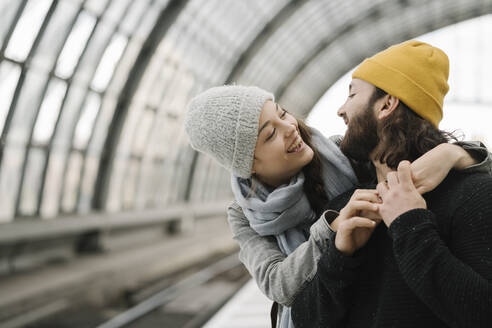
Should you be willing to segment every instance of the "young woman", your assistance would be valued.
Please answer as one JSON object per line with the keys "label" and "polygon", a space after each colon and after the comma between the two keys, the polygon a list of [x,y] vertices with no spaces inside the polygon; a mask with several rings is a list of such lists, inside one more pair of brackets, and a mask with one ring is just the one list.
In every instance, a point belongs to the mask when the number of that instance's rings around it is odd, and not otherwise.
{"label": "young woman", "polygon": [[[235,199],[228,209],[228,219],[234,238],[240,245],[240,259],[247,268],[264,294],[272,300],[284,306],[279,309],[279,327],[293,327],[289,308],[299,289],[316,274],[318,260],[328,244],[329,226],[323,215],[329,200],[365,180],[375,177],[367,164],[351,162],[340,150],[337,144],[342,138],[325,138],[316,129],[308,127],[276,103],[272,94],[257,87],[223,86],[209,89],[195,97],[190,103],[185,121],[185,129],[193,148],[212,156],[232,173],[231,184]],[[479,171],[490,171],[491,160],[486,149],[478,145],[462,143],[463,147],[443,143],[412,163],[412,173],[415,184],[421,193],[434,189],[452,168]],[[483,160],[480,164],[463,149],[467,149]]]}

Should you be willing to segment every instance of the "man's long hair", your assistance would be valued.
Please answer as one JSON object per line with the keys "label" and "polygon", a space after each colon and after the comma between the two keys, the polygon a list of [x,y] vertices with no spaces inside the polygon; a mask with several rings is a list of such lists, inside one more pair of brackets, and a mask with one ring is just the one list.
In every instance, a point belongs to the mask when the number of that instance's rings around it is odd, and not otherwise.
{"label": "man's long hair", "polygon": [[[400,100],[398,106],[393,113],[378,123],[378,131],[379,143],[374,152],[374,159],[387,164],[391,169],[396,169],[400,161],[405,160],[414,161],[425,153],[441,143],[446,143],[458,139],[450,132],[440,130],[429,122],[418,115]],[[373,97],[378,99],[386,95],[386,92],[376,87]]]}

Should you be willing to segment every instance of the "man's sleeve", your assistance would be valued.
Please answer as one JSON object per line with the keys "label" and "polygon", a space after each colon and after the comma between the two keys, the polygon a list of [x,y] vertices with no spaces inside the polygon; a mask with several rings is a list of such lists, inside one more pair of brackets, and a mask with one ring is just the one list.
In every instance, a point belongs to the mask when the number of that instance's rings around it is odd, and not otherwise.
{"label": "man's sleeve", "polygon": [[407,284],[420,299],[444,322],[451,327],[490,327],[492,320],[492,184],[488,179],[476,187],[475,192],[463,196],[463,202],[454,213],[450,241],[446,246],[438,232],[434,214],[428,210],[420,209],[411,210],[403,214],[392,223],[388,231],[393,239],[394,254],[401,273]]}
{"label": "man's sleeve", "polygon": [[487,173],[492,176],[492,155],[487,149],[484,144],[478,141],[462,141],[455,143],[460,146],[470,154],[477,162],[477,164],[472,165],[464,169],[460,170],[460,172],[469,173]]}

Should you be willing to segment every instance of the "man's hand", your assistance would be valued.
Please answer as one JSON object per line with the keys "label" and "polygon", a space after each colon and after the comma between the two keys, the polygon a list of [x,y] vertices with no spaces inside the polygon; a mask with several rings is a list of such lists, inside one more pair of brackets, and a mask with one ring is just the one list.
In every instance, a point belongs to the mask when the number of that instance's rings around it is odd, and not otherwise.
{"label": "man's hand", "polygon": [[[357,250],[366,244],[373,232],[377,224],[381,220],[377,214],[378,208],[379,198],[376,190],[364,190],[360,189],[355,191],[347,205],[340,211],[340,215],[333,221],[331,226],[337,231],[335,239],[335,245],[337,249],[345,255],[350,256]],[[372,217],[373,219],[362,217],[363,214]]]}
{"label": "man's hand", "polygon": [[403,161],[399,164],[397,172],[390,172],[387,176],[387,182],[380,182],[377,186],[378,195],[382,198],[382,204],[379,205],[379,212],[385,223],[389,227],[396,218],[407,211],[418,208],[426,208],[426,203],[424,199],[417,190],[412,180],[410,162],[406,161]]}

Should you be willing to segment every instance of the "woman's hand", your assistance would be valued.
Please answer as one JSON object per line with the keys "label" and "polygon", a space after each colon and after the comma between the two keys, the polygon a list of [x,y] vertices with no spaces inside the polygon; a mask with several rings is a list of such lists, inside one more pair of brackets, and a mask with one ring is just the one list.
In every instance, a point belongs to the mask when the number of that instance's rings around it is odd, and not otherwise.
{"label": "woman's hand", "polygon": [[[335,239],[335,245],[337,249],[345,255],[350,256],[357,250],[366,244],[373,232],[377,224],[381,220],[378,214],[378,203],[380,203],[380,199],[376,190],[366,190],[360,189],[355,191],[347,205],[340,211],[340,215],[332,222],[333,229],[337,231]],[[363,214],[374,218],[362,217]]]}
{"label": "woman's hand", "polygon": [[388,228],[394,220],[402,214],[410,210],[418,208],[426,208],[426,201],[419,193],[412,182],[410,166],[410,162],[406,161],[403,161],[399,164],[397,172],[391,172],[387,174],[387,182],[380,182],[377,186],[378,193],[382,199],[382,204],[379,205],[379,212]]}
{"label": "woman's hand", "polygon": [[465,168],[476,163],[476,161],[460,146],[447,143],[443,143],[430,150],[413,162],[411,165],[412,180],[417,190],[421,195],[432,190],[438,186],[444,179],[452,168],[459,169]]}

